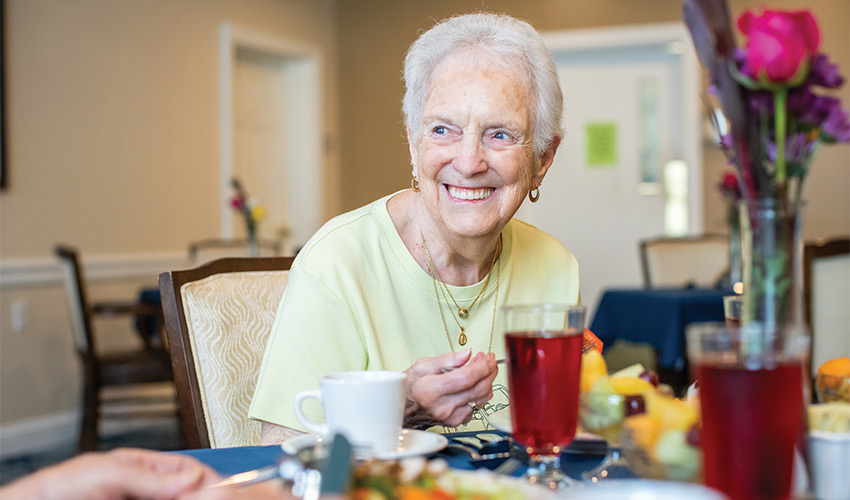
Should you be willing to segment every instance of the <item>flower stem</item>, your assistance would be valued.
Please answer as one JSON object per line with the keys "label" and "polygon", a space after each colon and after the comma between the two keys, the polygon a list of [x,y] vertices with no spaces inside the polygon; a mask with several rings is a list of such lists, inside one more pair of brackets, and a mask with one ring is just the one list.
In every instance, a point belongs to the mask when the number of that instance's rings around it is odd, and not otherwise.
{"label": "flower stem", "polygon": [[778,184],[782,185],[786,182],[785,147],[787,119],[787,102],[788,88],[782,87],[774,92],[775,130],[776,138],[775,136],[777,150],[776,157],[776,180]]}

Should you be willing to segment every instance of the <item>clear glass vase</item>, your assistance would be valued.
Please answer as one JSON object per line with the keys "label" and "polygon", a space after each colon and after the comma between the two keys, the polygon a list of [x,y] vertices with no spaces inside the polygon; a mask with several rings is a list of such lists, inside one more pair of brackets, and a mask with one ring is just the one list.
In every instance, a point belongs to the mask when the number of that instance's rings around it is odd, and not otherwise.
{"label": "clear glass vase", "polygon": [[256,233],[249,233],[248,238],[248,257],[259,257],[260,255],[259,243],[257,238]]}
{"label": "clear glass vase", "polygon": [[741,250],[744,290],[742,324],[757,322],[773,330],[779,325],[802,323],[802,238],[803,204],[769,197],[740,202],[741,224]]}

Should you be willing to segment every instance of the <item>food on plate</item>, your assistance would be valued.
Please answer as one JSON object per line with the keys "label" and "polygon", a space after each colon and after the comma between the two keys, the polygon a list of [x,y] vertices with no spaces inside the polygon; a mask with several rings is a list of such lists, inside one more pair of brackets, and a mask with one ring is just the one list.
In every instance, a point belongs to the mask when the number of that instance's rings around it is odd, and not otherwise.
{"label": "food on plate", "polygon": [[492,474],[450,470],[446,462],[440,459],[430,460],[418,457],[394,461],[369,461],[359,464],[354,471],[352,488],[349,497],[353,500],[523,500],[527,497],[518,484],[507,481],[494,480]]}
{"label": "food on plate", "polygon": [[818,399],[821,403],[825,403],[835,401],[841,401],[850,402],[850,358],[846,357],[840,357],[823,363],[818,369],[816,376],[816,386],[818,395]]}
{"label": "food on plate", "polygon": [[850,433],[850,403],[836,401],[826,403],[808,405],[808,417],[810,430],[816,430],[837,433]]}

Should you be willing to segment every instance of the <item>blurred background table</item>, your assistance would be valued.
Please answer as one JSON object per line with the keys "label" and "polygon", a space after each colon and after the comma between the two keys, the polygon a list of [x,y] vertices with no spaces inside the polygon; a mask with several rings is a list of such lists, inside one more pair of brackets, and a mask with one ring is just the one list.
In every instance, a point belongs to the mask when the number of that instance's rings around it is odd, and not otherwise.
{"label": "blurred background table", "polygon": [[663,382],[670,384],[678,391],[687,385],[688,380],[685,345],[685,328],[689,323],[724,320],[722,297],[734,292],[724,289],[679,288],[675,289],[619,289],[609,290],[604,293],[595,313],[590,329],[604,342],[606,350],[618,340],[648,344],[654,348],[657,354],[659,376]]}

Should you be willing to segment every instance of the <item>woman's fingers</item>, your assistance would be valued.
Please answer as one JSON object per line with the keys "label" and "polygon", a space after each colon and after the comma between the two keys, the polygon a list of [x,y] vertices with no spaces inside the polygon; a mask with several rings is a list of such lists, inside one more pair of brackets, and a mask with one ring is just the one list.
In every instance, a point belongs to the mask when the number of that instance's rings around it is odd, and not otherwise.
{"label": "woman's fingers", "polygon": [[465,365],[445,373],[426,375],[415,380],[410,386],[410,394],[417,407],[425,411],[435,420],[441,422],[445,425],[454,426],[467,422],[472,417],[473,409],[470,404],[483,404],[492,397],[492,382],[498,372],[494,356],[490,354],[478,353]]}
{"label": "woman's fingers", "polygon": [[423,357],[416,361],[411,367],[406,370],[407,374],[415,378],[431,374],[438,374],[448,372],[464,365],[470,360],[471,354],[470,348],[459,352],[449,352],[439,356],[433,357]]}

